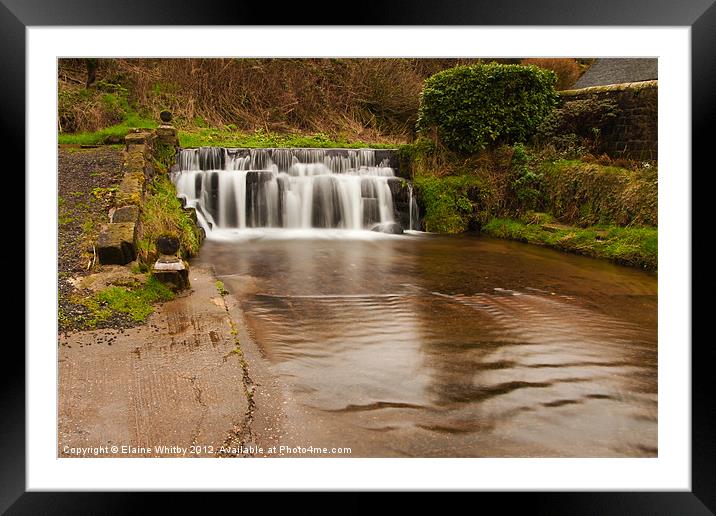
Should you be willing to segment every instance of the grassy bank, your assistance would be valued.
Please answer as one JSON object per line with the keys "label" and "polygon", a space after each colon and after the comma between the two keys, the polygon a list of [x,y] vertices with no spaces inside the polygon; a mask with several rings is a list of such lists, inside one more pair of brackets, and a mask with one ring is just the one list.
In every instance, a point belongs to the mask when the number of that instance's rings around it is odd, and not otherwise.
{"label": "grassy bank", "polygon": [[658,231],[656,227],[636,227],[596,226],[583,228],[543,224],[532,224],[510,219],[494,218],[481,228],[483,232],[494,237],[511,239],[528,243],[542,245],[572,253],[599,258],[604,258],[619,264],[627,265],[654,272],[658,265]]}
{"label": "grassy bank", "polygon": [[388,139],[380,141],[367,141],[351,139],[347,137],[331,136],[321,133],[310,134],[292,133],[276,133],[260,131],[248,132],[243,132],[232,129],[218,129],[207,128],[192,130],[179,130],[180,145],[185,148],[208,146],[215,146],[241,148],[301,147],[310,148],[394,148],[402,142]]}
{"label": "grassy bank", "polygon": [[590,161],[561,159],[542,161],[535,165],[536,172],[543,182],[543,193],[542,208],[564,222],[581,226],[600,224],[657,226],[658,222],[658,171],[655,165],[633,163],[631,168],[628,163],[617,166]]}
{"label": "grassy bank", "polygon": [[[269,133],[262,131],[242,132],[235,129],[197,128],[189,130],[179,130],[180,147],[189,148],[208,146],[216,146],[234,148],[269,148],[292,147],[315,148],[395,148],[404,142],[394,139],[382,138],[378,141],[367,141],[338,136],[330,136],[320,133]],[[150,120],[143,119],[137,115],[129,118],[121,123],[98,131],[69,134],[65,133],[58,135],[58,143],[62,145],[102,145],[119,143],[134,128],[154,128],[157,124]]]}
{"label": "grassy bank", "polygon": [[[654,164],[630,162],[582,154],[581,159],[567,158],[552,151],[538,150],[520,145],[504,146],[467,156],[461,156],[436,147],[424,141],[400,147],[401,165],[412,176],[423,219],[423,229],[433,232],[456,233],[472,230],[482,231],[493,236],[548,246],[565,251],[602,258],[648,270],[657,270],[658,170]],[[557,223],[552,227],[542,227],[548,222]]]}
{"label": "grassy bank", "polygon": [[128,113],[123,121],[117,124],[95,131],[90,132],[68,133],[62,133],[58,134],[58,143],[62,145],[92,145],[115,144],[122,143],[124,138],[133,128],[149,129],[157,127],[157,123],[149,119],[143,117],[135,113]]}
{"label": "grassy bank", "polygon": [[159,173],[148,186],[146,199],[142,206],[141,224],[138,242],[138,257],[142,267],[147,267],[157,259],[158,255],[155,244],[157,237],[165,235],[172,235],[180,240],[180,253],[184,258],[188,258],[198,253],[201,241],[200,230],[189,212],[183,209],[177,196],[175,188],[166,174]]}

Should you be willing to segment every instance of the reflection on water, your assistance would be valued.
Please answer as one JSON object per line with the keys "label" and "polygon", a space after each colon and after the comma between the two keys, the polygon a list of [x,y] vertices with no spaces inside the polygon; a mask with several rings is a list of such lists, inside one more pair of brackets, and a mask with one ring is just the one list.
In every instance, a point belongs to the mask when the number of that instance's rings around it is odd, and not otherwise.
{"label": "reflection on water", "polygon": [[212,264],[229,289],[238,294],[251,331],[277,373],[289,387],[292,399],[300,406],[301,429],[306,436],[339,446],[353,446],[355,456],[651,456],[657,455],[657,283],[656,276],[598,261],[516,243],[483,238],[414,235],[399,237],[356,240],[316,238],[289,239],[268,237],[206,242],[199,259]]}

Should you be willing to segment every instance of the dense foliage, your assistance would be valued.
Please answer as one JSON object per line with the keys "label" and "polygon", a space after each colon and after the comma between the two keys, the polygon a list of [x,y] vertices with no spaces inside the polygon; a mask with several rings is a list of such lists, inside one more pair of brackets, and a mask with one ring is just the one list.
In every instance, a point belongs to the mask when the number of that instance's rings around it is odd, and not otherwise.
{"label": "dense foliage", "polygon": [[613,99],[588,98],[584,99],[567,100],[559,107],[551,111],[545,118],[538,129],[537,138],[542,145],[552,145],[558,150],[563,151],[573,149],[579,154],[585,151],[592,151],[598,148],[600,136],[610,130],[619,113],[619,107]]}
{"label": "dense foliage", "polygon": [[492,63],[456,67],[442,71],[426,79],[422,93],[418,124],[419,129],[426,132],[435,131],[439,141],[449,149],[464,154],[474,153],[494,145],[528,141],[546,116],[556,104],[557,96],[555,91],[556,75],[553,71],[532,66],[510,65]]}

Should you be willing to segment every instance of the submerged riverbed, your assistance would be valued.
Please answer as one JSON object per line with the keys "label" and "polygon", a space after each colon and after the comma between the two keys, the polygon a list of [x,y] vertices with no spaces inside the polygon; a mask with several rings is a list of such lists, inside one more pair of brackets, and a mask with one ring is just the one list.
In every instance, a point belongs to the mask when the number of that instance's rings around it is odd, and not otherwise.
{"label": "submerged riverbed", "polygon": [[282,386],[286,416],[285,445],[351,447],[351,456],[483,457],[530,456],[573,456],[578,457],[657,456],[657,275],[525,244],[475,236],[383,235],[365,231],[352,234],[318,230],[301,232],[257,230],[212,235],[204,244],[197,262],[214,265],[217,275],[238,298],[248,329]]}

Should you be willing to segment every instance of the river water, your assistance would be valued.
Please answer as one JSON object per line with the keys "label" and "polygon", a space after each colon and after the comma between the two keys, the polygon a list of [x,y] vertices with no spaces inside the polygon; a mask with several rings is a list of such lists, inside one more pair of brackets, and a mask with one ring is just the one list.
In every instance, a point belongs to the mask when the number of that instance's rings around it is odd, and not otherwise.
{"label": "river water", "polygon": [[285,390],[287,423],[286,443],[351,448],[353,457],[526,457],[568,456],[579,457],[657,456],[657,277],[645,272],[525,244],[477,236],[383,235],[371,232],[258,230],[212,236],[203,246],[198,261],[212,265],[229,290],[237,296],[249,331]]}

